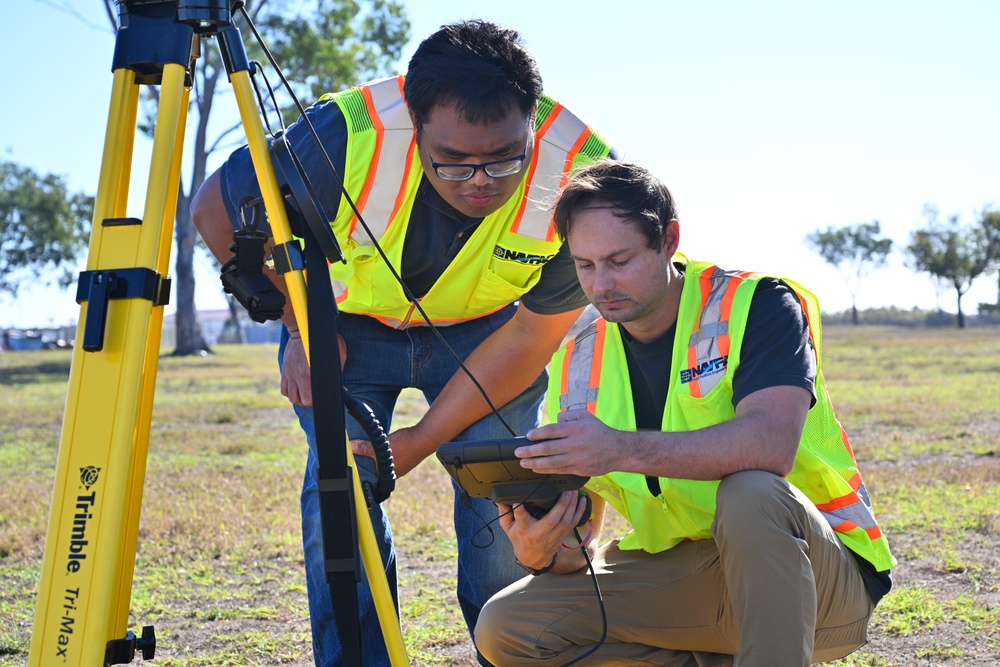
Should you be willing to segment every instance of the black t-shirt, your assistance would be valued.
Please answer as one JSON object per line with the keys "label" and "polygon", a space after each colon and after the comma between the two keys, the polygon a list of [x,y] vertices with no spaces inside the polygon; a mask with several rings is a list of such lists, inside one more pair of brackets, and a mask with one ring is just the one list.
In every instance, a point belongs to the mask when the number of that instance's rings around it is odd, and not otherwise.
{"label": "black t-shirt", "polygon": [[[733,376],[733,407],[751,393],[773,386],[800,386],[811,392],[814,405],[816,371],[815,356],[804,312],[796,295],[785,283],[774,279],[764,279],[759,282],[752,298],[740,354],[740,364]],[[623,327],[622,332],[633,397],[637,430],[660,430],[672,371],[672,353],[676,328],[672,327],[657,339],[647,343],[641,343],[631,338]],[[855,558],[873,601],[877,603],[891,588],[890,572],[877,572],[872,564],[855,554]],[[660,495],[658,478],[647,476],[647,485],[654,496]]]}
{"label": "black t-shirt", "polygon": [[[815,359],[804,313],[794,292],[781,281],[765,279],[759,282],[752,299],[740,356],[740,364],[733,377],[733,408],[745,397],[761,389],[776,386],[798,386],[807,390],[814,396],[811,403],[815,404]],[[632,388],[638,430],[659,430],[662,424],[663,412],[670,380],[675,327],[671,328],[659,338],[648,343],[635,341],[622,329]]]}
{"label": "black t-shirt", "polygon": [[[418,190],[405,240],[400,275],[415,296],[420,297],[427,293],[481,223],[484,218],[467,218],[447,203],[424,176]],[[577,279],[574,263],[564,242],[558,252],[542,269],[540,279],[519,301],[532,312],[542,314],[557,314],[585,307],[588,302]]]}
{"label": "black t-shirt", "polygon": [[[399,272],[410,291],[418,298],[426,294],[482,222],[482,218],[468,218],[449,205],[437,192],[424,175],[420,184],[407,229]],[[587,306],[587,300],[577,280],[574,264],[564,243],[559,252],[542,269],[539,282],[520,298],[526,308],[540,314],[558,314]],[[335,217],[341,198],[340,184],[331,174],[325,159],[316,147],[308,128],[301,120],[288,128],[287,136],[301,162],[322,207],[331,220]],[[232,225],[236,228],[240,226],[239,206],[245,197],[259,197],[259,189],[248,149],[245,145],[233,152],[220,169],[220,182],[223,199]],[[306,111],[338,173],[342,175],[346,163],[347,125],[339,106],[331,100],[324,100],[313,105]]]}

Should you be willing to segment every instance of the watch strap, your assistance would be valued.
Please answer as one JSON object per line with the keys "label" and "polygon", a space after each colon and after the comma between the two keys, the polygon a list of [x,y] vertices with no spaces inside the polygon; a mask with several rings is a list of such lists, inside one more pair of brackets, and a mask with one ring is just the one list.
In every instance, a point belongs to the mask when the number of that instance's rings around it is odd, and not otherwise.
{"label": "watch strap", "polygon": [[553,569],[556,563],[558,555],[558,552],[553,555],[552,561],[544,568],[540,569],[531,568],[523,563],[515,557],[515,562],[526,571],[533,576],[538,576],[548,572]]}

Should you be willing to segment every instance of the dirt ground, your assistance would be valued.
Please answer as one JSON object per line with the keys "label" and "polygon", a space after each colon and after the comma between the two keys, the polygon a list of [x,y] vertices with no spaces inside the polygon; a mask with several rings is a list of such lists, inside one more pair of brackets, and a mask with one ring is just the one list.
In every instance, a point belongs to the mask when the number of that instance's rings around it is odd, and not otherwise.
{"label": "dirt ground", "polygon": [[[1000,626],[995,625],[986,633],[969,632],[965,623],[947,617],[929,629],[905,635],[887,633],[878,623],[879,608],[875,610],[876,619],[869,631],[869,644],[853,656],[869,660],[860,664],[891,667],[921,667],[942,666],[983,667],[1000,665]],[[975,564],[975,568],[949,570],[936,558],[907,558],[902,555],[917,551],[914,536],[906,534],[890,535],[890,544],[900,563],[894,571],[894,587],[927,587],[937,600],[954,600],[964,596],[975,596],[984,609],[992,610],[995,618],[1000,605],[1000,537],[995,529],[959,544],[955,557],[957,562]],[[969,464],[989,468],[993,473],[986,475],[1000,483],[1000,449],[985,456],[970,456]],[[864,468],[866,474],[878,473],[881,477],[892,473],[884,468],[902,464],[866,462]]]}
{"label": "dirt ground", "polygon": [[[946,618],[929,629],[907,634],[896,634],[885,631],[877,617],[870,630],[869,644],[839,664],[850,666],[879,667],[993,667],[1000,664],[1000,627],[977,633],[970,632],[964,622]],[[939,600],[954,600],[963,595],[974,595],[986,609],[995,610],[1000,607],[1000,540],[994,531],[959,546],[958,561],[976,564],[975,570],[947,571],[939,561],[901,558],[894,576],[897,587],[923,586],[932,591]],[[220,635],[224,635],[233,623],[225,621],[194,621],[191,616],[162,620],[160,624],[171,627],[172,650],[163,654],[207,655]],[[471,641],[464,639],[434,644],[429,652],[433,660],[413,660],[412,665],[470,666],[476,663]],[[403,576],[404,580],[435,580],[450,575],[451,563],[439,560],[427,560],[406,552],[405,544],[397,544],[401,566],[408,569],[411,576]],[[250,664],[312,665],[311,652],[307,650],[298,656],[285,658],[248,656]],[[279,628],[287,632],[289,624],[305,625],[299,616],[255,621],[253,629],[264,632]],[[914,551],[909,535],[894,535],[891,544],[898,555]],[[1000,480],[1000,455],[979,456],[973,464],[995,469],[995,478]],[[404,584],[399,593],[404,598],[415,593]],[[891,463],[877,464],[868,463],[866,469],[895,465]],[[274,595],[287,595],[287,591],[275,586]],[[242,631],[249,630],[246,621],[240,621]]]}
{"label": "dirt ground", "polygon": [[[908,635],[888,635],[876,624],[870,630],[870,643],[844,662],[849,665],[888,667],[931,666],[994,667],[1000,663],[1000,638],[995,631],[991,637],[968,633],[963,623],[947,620],[937,624],[930,630]],[[197,656],[210,654],[219,637],[238,626],[241,631],[255,630],[261,632],[279,629],[286,633],[290,624],[302,624],[302,618],[292,617],[251,622],[253,627],[247,627],[247,620],[206,622],[187,615],[158,622],[158,627],[170,627],[170,650],[165,647],[162,656],[179,655]],[[938,563],[918,561],[902,562],[896,573],[896,582],[905,582],[909,585],[922,584],[950,599],[963,594],[976,592],[982,600],[984,582],[978,583],[962,572],[942,573]],[[413,660],[412,665],[475,666],[475,655],[470,640],[435,644],[433,648],[434,662]],[[982,563],[992,572],[1000,571],[1000,544],[994,543],[991,547],[977,546],[968,557]],[[304,667],[312,665],[311,652],[307,650],[296,657],[285,659],[274,657],[273,662],[261,656],[252,656],[247,663],[260,665],[277,664]],[[451,566],[444,563],[424,563],[407,557],[404,549],[399,558],[431,577]],[[990,609],[1000,607],[1000,588],[994,580],[985,584],[994,590],[985,593]],[[405,597],[409,592],[404,585],[399,593]],[[288,594],[276,588],[275,595]],[[134,664],[153,664],[137,660]]]}

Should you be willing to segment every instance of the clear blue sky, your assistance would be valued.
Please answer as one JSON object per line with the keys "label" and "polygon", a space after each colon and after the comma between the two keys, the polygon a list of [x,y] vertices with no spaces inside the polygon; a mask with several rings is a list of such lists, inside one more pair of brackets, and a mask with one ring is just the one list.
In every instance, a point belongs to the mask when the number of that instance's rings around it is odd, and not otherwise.
{"label": "clear blue sky", "polygon": [[[806,248],[803,238],[811,230],[875,220],[900,247],[923,221],[922,210],[927,202],[970,223],[985,206],[1000,206],[1000,54],[995,46],[1000,24],[1000,3],[994,0],[930,1],[763,2],[650,0],[617,2],[404,0],[412,25],[412,39],[399,66],[401,72],[418,41],[444,23],[463,18],[488,17],[518,29],[538,60],[547,91],[606,133],[626,158],[647,166],[667,182],[679,204],[683,252],[733,268],[776,271],[814,288],[825,310],[842,310],[851,304],[841,276]],[[20,0],[0,5],[5,86],[0,111],[0,156],[43,172],[64,175],[73,191],[95,192],[109,102],[113,40],[98,0]],[[898,250],[891,256],[889,268],[872,274],[863,286],[858,306],[942,307],[954,311],[954,291],[936,293],[929,276],[908,271]],[[16,300],[0,295],[0,327],[64,324],[79,314],[72,292],[42,287],[43,279],[25,286]],[[224,304],[213,262],[198,258],[198,307],[217,308]],[[996,278],[981,277],[963,303],[970,314],[979,301],[996,301]],[[148,142],[140,138],[132,195],[143,188]],[[141,216],[141,197],[128,213]]]}

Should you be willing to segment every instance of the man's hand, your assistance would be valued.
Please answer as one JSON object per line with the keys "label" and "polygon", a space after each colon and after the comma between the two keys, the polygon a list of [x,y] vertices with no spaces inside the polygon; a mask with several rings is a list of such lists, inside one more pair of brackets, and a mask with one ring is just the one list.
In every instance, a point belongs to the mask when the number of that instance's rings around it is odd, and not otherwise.
{"label": "man's hand", "polygon": [[557,423],[542,426],[526,433],[528,440],[546,440],[538,443],[520,447],[515,451],[523,467],[545,474],[573,474],[583,476],[600,476],[612,471],[621,470],[621,459],[624,449],[621,442],[622,434],[606,425],[586,410],[576,409],[559,413]]}
{"label": "man's hand", "polygon": [[576,558],[572,558],[567,550],[561,550],[562,542],[573,534],[573,530],[580,522],[586,507],[586,500],[576,491],[563,492],[558,501],[546,515],[540,519],[535,519],[522,504],[513,506],[501,503],[497,504],[500,512],[499,523],[511,540],[516,556],[521,563],[534,569],[543,569],[551,563],[554,555],[562,551],[565,558],[561,557],[554,571],[559,572],[574,571],[586,563],[575,550]]}
{"label": "man's hand", "polygon": [[[411,428],[402,428],[390,434],[388,438],[393,458],[393,465],[396,477],[400,478],[417,466],[424,458],[419,452],[419,448],[415,445],[416,439],[415,430]],[[373,446],[369,440],[350,440],[353,454],[357,456],[375,457]]]}
{"label": "man's hand", "polygon": [[395,430],[389,436],[389,441],[393,457],[393,463],[397,478],[401,478],[416,467],[426,457],[422,452],[427,450],[426,444],[421,441],[418,430],[414,426]]}
{"label": "man's hand", "polygon": [[[289,341],[286,345],[281,368],[281,393],[293,403],[307,407],[312,406],[311,380],[311,373],[302,338],[297,331],[291,333]],[[338,340],[341,368],[343,370],[347,357],[347,347],[343,337],[338,334]]]}
{"label": "man's hand", "polygon": [[518,448],[515,453],[521,458],[521,465],[540,473],[566,473],[593,477],[615,471],[637,473],[658,477],[699,480],[719,480],[727,475],[744,470],[764,470],[780,476],[787,475],[792,468],[812,396],[808,390],[795,386],[774,386],[756,391],[743,398],[735,408],[735,418],[692,431],[623,431],[612,429],[584,409],[574,409],[559,414],[557,423],[533,429],[525,435],[535,443]]}
{"label": "man's hand", "polygon": [[312,405],[311,381],[310,368],[307,360],[302,338],[294,334],[286,343],[281,370],[281,394],[295,404],[308,407]]}
{"label": "man's hand", "polygon": [[464,361],[466,367],[479,381],[478,388],[462,370],[455,373],[416,425],[400,438],[401,431],[390,436],[400,474],[404,474],[425,458],[433,455],[438,445],[455,439],[471,425],[491,412],[479,389],[484,389],[493,405],[500,408],[523,393],[544,369],[582,309],[554,315],[536,314],[519,304],[513,317],[479,344]]}
{"label": "man's hand", "polygon": [[374,459],[375,455],[373,447],[370,441],[361,439],[350,439],[351,450],[355,457],[360,456],[366,456]]}

